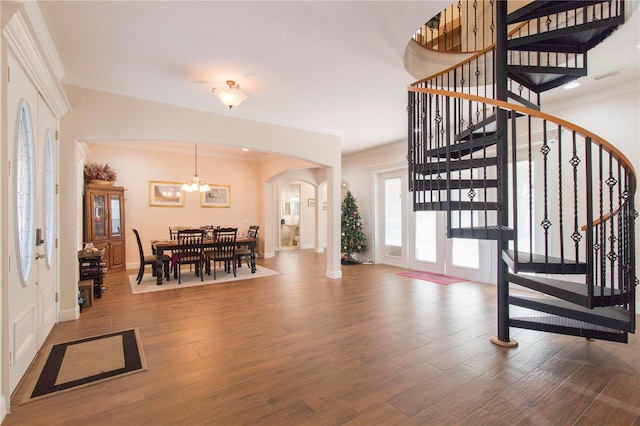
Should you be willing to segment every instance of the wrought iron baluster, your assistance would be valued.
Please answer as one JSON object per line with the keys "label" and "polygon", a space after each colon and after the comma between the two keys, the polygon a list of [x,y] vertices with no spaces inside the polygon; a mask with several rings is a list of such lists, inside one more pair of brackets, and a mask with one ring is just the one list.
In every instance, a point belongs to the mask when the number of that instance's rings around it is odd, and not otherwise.
{"label": "wrought iron baluster", "polygon": [[558,184],[559,188],[558,211],[558,217],[559,215],[558,223],[560,246],[560,258],[563,265],[565,264],[565,258],[564,247],[565,243],[564,238],[563,202],[563,183],[562,175],[563,177],[562,166],[562,126],[559,125],[557,132],[557,143],[556,141],[558,156]]}
{"label": "wrought iron baluster", "polygon": [[572,131],[572,157],[569,162],[573,169],[573,210],[574,218],[573,216],[574,228],[571,237],[574,242],[575,254],[575,261],[576,265],[579,264],[580,255],[579,248],[579,244],[582,237],[579,231],[578,200],[578,166],[581,162],[579,157],[577,155],[576,132]]}
{"label": "wrought iron baluster", "polygon": [[607,259],[609,260],[610,274],[610,281],[611,291],[613,292],[614,288],[616,263],[618,256],[615,249],[616,237],[615,231],[614,202],[614,189],[618,182],[613,175],[613,156],[608,152],[608,176],[605,182],[608,186],[609,198],[609,213],[610,220],[602,224],[606,229],[608,223],[609,229],[609,251],[607,254]]}
{"label": "wrought iron baluster", "polygon": [[[593,208],[593,179],[590,173],[585,173],[586,198],[588,202],[586,205],[587,229],[585,242],[586,246],[587,265],[590,265],[590,269],[587,270],[586,282],[587,286],[588,304],[590,308],[593,305],[594,287],[597,281],[597,268],[595,260],[597,256],[596,246],[597,242],[597,234],[594,230],[593,221],[594,221]],[[585,171],[593,170],[592,147],[592,143],[591,138],[584,138],[585,158]]]}
{"label": "wrought iron baluster", "polygon": [[544,250],[545,264],[548,264],[549,250],[549,228],[551,227],[551,223],[549,219],[549,214],[548,205],[549,201],[548,186],[548,155],[550,151],[550,148],[548,144],[547,133],[547,121],[543,120],[543,145],[541,148],[541,152],[543,156],[543,217],[544,215],[541,225],[544,230]]}
{"label": "wrought iron baluster", "polygon": [[[607,227],[600,223],[599,228],[601,249],[600,250],[600,261],[599,259],[600,267],[600,296],[604,296],[604,290],[606,286],[606,238],[605,231]],[[599,204],[599,217],[601,221],[604,216],[604,190],[603,186],[604,182],[603,173],[603,147],[599,145],[598,156],[599,156],[598,160]]]}

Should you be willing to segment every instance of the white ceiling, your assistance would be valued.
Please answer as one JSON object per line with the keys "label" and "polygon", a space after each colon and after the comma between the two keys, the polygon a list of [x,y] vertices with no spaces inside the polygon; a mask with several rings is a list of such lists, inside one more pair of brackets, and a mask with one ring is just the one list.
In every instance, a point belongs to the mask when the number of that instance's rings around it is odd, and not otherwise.
{"label": "white ceiling", "polygon": [[[66,1],[40,0],[39,6],[66,72],[62,83],[221,114],[341,135],[344,154],[375,146],[406,139],[406,85],[415,80],[403,67],[403,54],[414,30],[452,1]],[[637,78],[639,65],[637,2],[632,2],[634,19],[613,35],[625,38],[623,50],[601,48],[603,59],[589,55],[590,76],[625,67],[623,75],[600,81],[601,85]],[[249,98],[231,112],[212,94],[212,87],[223,87],[228,79],[236,80]],[[554,99],[550,92],[545,99]]]}
{"label": "white ceiling", "polygon": [[[66,72],[63,83],[221,114],[340,135],[345,153],[406,138],[406,86],[414,80],[403,67],[404,50],[415,30],[426,20],[447,5],[448,1],[415,2],[411,1],[290,2],[250,1],[40,1],[39,6]],[[227,79],[235,80],[249,98],[241,105],[230,112],[211,92],[212,87],[224,87]]]}

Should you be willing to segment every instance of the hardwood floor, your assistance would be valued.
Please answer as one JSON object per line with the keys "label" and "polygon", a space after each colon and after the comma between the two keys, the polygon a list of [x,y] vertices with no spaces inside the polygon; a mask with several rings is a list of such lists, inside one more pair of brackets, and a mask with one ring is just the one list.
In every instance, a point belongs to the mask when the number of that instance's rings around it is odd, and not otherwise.
{"label": "hardwood floor", "polygon": [[291,424],[304,425],[520,424],[553,425],[577,424],[640,425],[640,339],[632,334],[628,345],[514,329],[511,336],[519,341],[518,349],[501,348],[488,342],[496,331],[495,287],[467,282],[445,286],[398,276],[399,268],[379,265],[343,266],[343,279],[331,280],[324,277],[325,257],[310,250],[282,251],[274,259],[261,259],[257,263],[283,273],[272,277],[132,296],[126,273],[113,274],[107,279],[108,291],[75,321],[56,324],[46,343],[54,343],[131,327],[139,328],[149,370],[144,372],[19,406],[25,386],[18,387],[2,426],[44,424],[97,425]]}

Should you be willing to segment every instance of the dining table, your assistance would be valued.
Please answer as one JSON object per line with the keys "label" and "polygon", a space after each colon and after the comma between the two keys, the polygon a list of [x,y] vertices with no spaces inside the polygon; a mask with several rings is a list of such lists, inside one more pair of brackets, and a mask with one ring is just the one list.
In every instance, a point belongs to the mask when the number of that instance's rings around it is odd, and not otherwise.
{"label": "dining table", "polygon": [[[170,240],[157,240],[151,241],[152,249],[156,257],[156,271],[163,271],[163,256],[166,251],[178,250],[182,247],[176,239]],[[251,273],[256,273],[255,254],[255,250],[258,238],[243,236],[235,238],[237,247],[245,247],[251,250],[250,261]],[[218,242],[214,239],[204,239],[202,245],[204,250],[211,249],[215,247]],[[163,279],[163,274],[159,272],[156,276],[156,285],[162,285]]]}

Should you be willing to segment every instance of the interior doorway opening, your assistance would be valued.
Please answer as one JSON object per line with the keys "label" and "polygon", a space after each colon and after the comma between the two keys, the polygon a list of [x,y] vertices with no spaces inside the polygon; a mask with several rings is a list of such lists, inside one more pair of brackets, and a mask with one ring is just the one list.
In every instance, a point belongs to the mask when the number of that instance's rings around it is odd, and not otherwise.
{"label": "interior doorway opening", "polygon": [[294,250],[300,248],[300,233],[301,217],[300,210],[301,184],[291,181],[284,181],[280,183],[280,217],[279,240],[279,245],[281,250]]}

